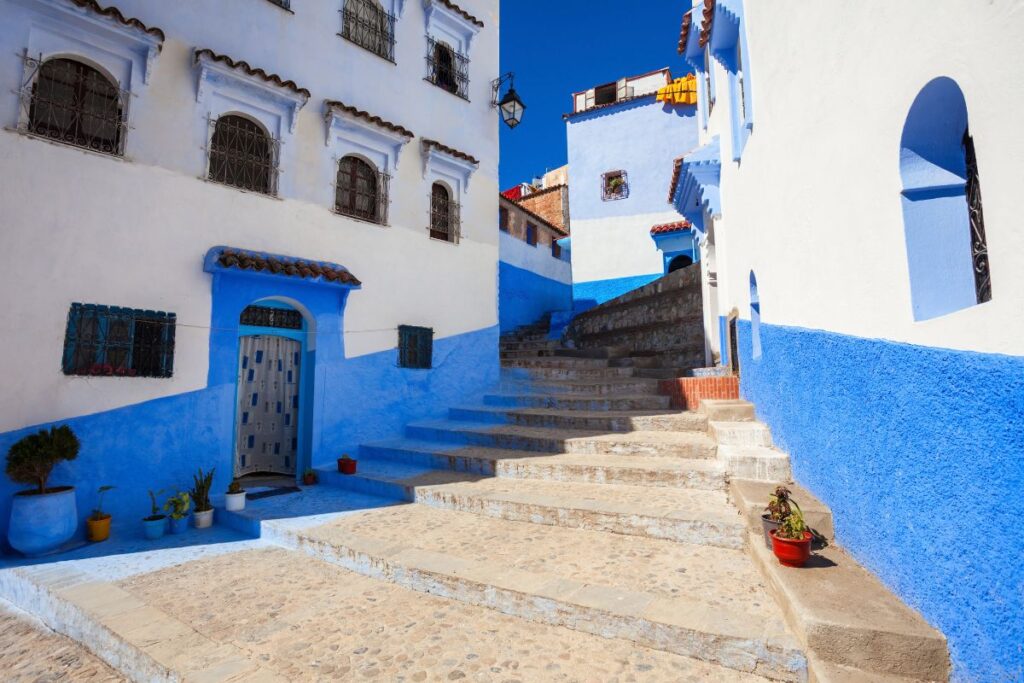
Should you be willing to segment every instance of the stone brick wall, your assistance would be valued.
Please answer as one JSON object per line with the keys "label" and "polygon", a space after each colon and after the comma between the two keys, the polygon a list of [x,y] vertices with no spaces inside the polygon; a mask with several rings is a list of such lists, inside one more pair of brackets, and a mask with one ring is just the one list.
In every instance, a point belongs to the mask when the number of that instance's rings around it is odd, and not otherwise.
{"label": "stone brick wall", "polygon": [[739,378],[735,376],[724,376],[722,377],[691,377],[663,380],[659,381],[659,393],[669,395],[671,399],[671,407],[679,409],[697,410],[702,399],[739,399]]}
{"label": "stone brick wall", "polygon": [[508,219],[507,232],[511,235],[526,242],[527,236],[527,224],[533,224],[537,229],[537,246],[549,249],[552,241],[560,239],[566,235],[544,220],[541,216],[533,215],[517,203],[499,196],[499,208],[508,212]]}
{"label": "stone brick wall", "polygon": [[702,309],[701,274],[700,263],[666,275],[649,284],[607,302],[576,316],[569,327],[569,336],[579,348],[618,347],[627,355],[656,356],[662,360],[661,366],[687,369],[704,366],[705,344]]}
{"label": "stone brick wall", "polygon": [[553,225],[564,230],[569,230],[569,220],[568,185],[559,185],[537,191],[519,200],[519,205],[531,212],[540,216]]}

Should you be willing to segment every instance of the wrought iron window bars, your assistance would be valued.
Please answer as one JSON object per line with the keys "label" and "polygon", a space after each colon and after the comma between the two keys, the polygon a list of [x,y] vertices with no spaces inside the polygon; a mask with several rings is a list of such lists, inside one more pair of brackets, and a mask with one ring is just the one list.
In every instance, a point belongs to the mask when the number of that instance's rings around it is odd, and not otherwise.
{"label": "wrought iron window bars", "polygon": [[453,201],[447,189],[442,185],[435,183],[432,188],[430,203],[430,225],[428,229],[431,238],[442,240],[457,244],[461,236],[460,205]]}
{"label": "wrought iron window bars", "polygon": [[335,188],[335,213],[387,226],[388,216],[390,175],[373,168],[370,164],[356,157],[346,156],[340,161]]}
{"label": "wrought iron window bars", "polygon": [[269,2],[282,8],[291,11],[291,0],[268,0]]}
{"label": "wrought iron window bars", "polygon": [[969,135],[969,130],[965,130],[963,140],[967,175],[966,186],[966,199],[968,207],[971,236],[971,244],[972,262],[975,282],[977,303],[983,303],[991,300],[992,296],[987,244],[984,224],[978,167],[973,138]]}
{"label": "wrought iron window bars", "polygon": [[250,305],[243,310],[239,321],[241,325],[282,329],[301,330],[303,323],[302,314],[296,310],[264,306]]}
{"label": "wrought iron window bars", "polygon": [[119,88],[98,70],[72,59],[56,58],[45,60],[29,56],[26,52],[23,56],[25,79],[18,91],[20,106],[18,131],[103,154],[123,157],[126,134],[130,92]]}
{"label": "wrought iron window bars", "polygon": [[404,368],[421,369],[432,369],[432,355],[433,329],[429,328],[401,325],[398,327],[399,339],[399,366]]}
{"label": "wrought iron window bars", "polygon": [[433,84],[463,99],[469,100],[468,90],[469,80],[469,58],[457,52],[449,45],[428,36],[427,69],[427,80]]}
{"label": "wrought iron window bars", "polygon": [[175,336],[176,314],[170,313],[87,304],[73,303],[68,315],[63,356],[62,368],[65,375],[140,377],[168,378],[172,376]]}
{"label": "wrought iron window bars", "polygon": [[260,125],[244,117],[235,115],[225,115],[209,121],[212,131],[209,146],[209,164],[208,179],[215,182],[272,196],[277,196],[279,171],[280,141],[267,134]]}
{"label": "wrought iron window bars", "polygon": [[627,198],[629,195],[629,189],[628,178],[626,172],[620,170],[606,173],[602,175],[602,200],[609,201]]}
{"label": "wrought iron window bars", "polygon": [[395,28],[396,16],[385,11],[376,0],[346,0],[342,11],[342,31],[339,35],[345,39],[389,61],[394,63]]}

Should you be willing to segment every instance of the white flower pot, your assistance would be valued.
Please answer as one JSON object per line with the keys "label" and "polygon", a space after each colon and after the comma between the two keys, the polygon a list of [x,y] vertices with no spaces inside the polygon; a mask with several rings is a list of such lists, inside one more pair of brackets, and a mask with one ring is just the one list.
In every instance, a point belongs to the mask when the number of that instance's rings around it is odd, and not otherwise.
{"label": "white flower pot", "polygon": [[208,510],[200,512],[194,512],[193,519],[194,517],[194,526],[198,529],[207,528],[211,526],[213,521],[214,510],[212,508]]}
{"label": "white flower pot", "polygon": [[228,511],[239,511],[245,509],[246,496],[246,492],[243,491],[239,493],[229,493],[225,495],[225,509]]}

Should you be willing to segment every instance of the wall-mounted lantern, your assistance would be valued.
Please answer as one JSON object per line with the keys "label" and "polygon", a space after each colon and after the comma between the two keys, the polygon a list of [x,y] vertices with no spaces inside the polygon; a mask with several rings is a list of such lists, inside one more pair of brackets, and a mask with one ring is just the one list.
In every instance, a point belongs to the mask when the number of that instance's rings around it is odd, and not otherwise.
{"label": "wall-mounted lantern", "polygon": [[[509,72],[492,82],[492,107],[499,108],[502,119],[513,130],[521,121],[526,106],[519,97],[514,88],[514,72]],[[501,87],[507,80],[509,84],[509,89],[499,102],[499,95]]]}

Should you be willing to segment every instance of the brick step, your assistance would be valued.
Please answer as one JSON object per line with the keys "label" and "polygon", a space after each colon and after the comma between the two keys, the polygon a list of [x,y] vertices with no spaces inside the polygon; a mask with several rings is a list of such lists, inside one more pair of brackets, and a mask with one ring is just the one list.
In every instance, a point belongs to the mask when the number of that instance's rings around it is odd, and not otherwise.
{"label": "brick step", "polygon": [[574,394],[562,394],[548,395],[528,393],[491,393],[483,396],[483,402],[488,405],[511,407],[548,408],[563,410],[604,411],[661,410],[669,409],[671,400],[668,396],[653,395],[621,396]]}
{"label": "brick step", "polygon": [[449,417],[453,420],[464,421],[476,421],[497,424],[509,424],[532,427],[578,429],[603,432],[660,431],[694,431],[707,432],[707,417],[695,412],[665,411],[587,411],[561,410],[549,408],[507,408],[486,406],[457,407],[450,409]]}
{"label": "brick step", "polygon": [[638,486],[693,488],[709,490],[724,490],[726,480],[723,466],[715,460],[635,456],[625,458],[615,455],[569,454],[548,454],[537,452],[450,445],[407,439],[396,439],[361,445],[359,457],[428,469],[440,469],[505,478],[546,480],[601,484],[620,484]]}
{"label": "brick step", "polygon": [[415,422],[407,426],[406,436],[413,439],[430,440],[453,444],[554,453],[628,455],[649,455],[688,458],[715,458],[716,446],[704,433],[654,431],[613,434],[583,430],[536,428],[511,425],[490,425],[477,422],[446,420]]}
{"label": "brick step", "polygon": [[578,379],[574,380],[515,380],[503,379],[498,386],[499,391],[512,393],[523,392],[546,394],[573,394],[571,393],[610,395],[659,395],[659,381],[655,379],[639,378],[621,378],[617,379],[591,380]]}
{"label": "brick step", "polygon": [[[640,647],[675,653],[728,668],[709,673],[707,680],[752,680],[738,671],[782,681],[798,681],[806,678],[806,661],[740,551],[552,527],[539,532],[536,527],[472,514],[413,505],[390,509],[386,516],[370,510],[301,529],[289,523],[269,522],[266,536],[285,546],[361,574],[400,585],[405,588],[487,608],[531,622],[556,625],[606,638],[625,639]],[[636,562],[643,561],[645,571],[637,571]],[[679,680],[690,676],[680,669]]]}

